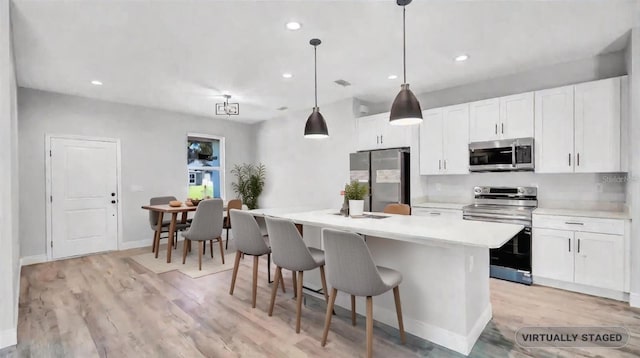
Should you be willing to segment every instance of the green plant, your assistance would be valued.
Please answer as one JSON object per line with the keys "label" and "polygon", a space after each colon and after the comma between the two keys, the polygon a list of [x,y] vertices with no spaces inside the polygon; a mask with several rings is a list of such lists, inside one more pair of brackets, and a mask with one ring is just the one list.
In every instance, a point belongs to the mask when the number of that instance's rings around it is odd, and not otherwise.
{"label": "green plant", "polygon": [[368,186],[355,180],[348,184],[345,185],[345,196],[347,200],[364,200],[364,199],[368,192]]}
{"label": "green plant", "polygon": [[232,188],[237,195],[238,198],[250,209],[257,209],[258,199],[264,188],[266,172],[265,166],[262,164],[256,165],[244,163],[246,164],[236,165],[230,172],[236,176],[236,182],[232,183]]}

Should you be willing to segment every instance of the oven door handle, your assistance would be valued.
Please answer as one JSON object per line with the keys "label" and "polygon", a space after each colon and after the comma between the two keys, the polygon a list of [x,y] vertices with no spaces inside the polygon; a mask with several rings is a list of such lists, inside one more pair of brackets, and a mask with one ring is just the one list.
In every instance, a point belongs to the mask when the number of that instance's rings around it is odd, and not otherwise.
{"label": "oven door handle", "polygon": [[466,215],[464,215],[462,219],[472,221],[489,222],[502,223],[511,224],[522,225],[526,228],[523,230],[525,230],[530,227],[531,227],[531,223],[530,219],[524,220],[498,219],[485,217],[477,217]]}
{"label": "oven door handle", "polygon": [[466,217],[473,218],[478,218],[482,219],[486,218],[495,219],[503,219],[524,220],[530,220],[530,217],[522,215],[518,215],[496,214],[474,213],[468,213],[463,215]]}

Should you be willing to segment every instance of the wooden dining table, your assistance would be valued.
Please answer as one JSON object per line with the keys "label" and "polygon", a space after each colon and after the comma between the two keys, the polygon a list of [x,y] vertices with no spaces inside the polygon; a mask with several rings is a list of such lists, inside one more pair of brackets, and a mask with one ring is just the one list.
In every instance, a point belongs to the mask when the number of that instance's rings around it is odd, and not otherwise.
{"label": "wooden dining table", "polygon": [[[186,223],[187,221],[188,212],[196,211],[197,206],[187,206],[185,203],[178,207],[173,207],[166,204],[164,205],[146,205],[142,206],[142,209],[153,211],[158,213],[158,220],[154,238],[154,242],[159,242],[159,238],[162,230],[163,225],[164,214],[171,214],[171,219],[169,229],[169,237],[171,241],[176,233],[177,218],[178,214],[182,213],[181,219],[181,223]],[[172,245],[170,240],[167,246],[167,255],[166,257],[167,263],[171,263]],[[159,243],[158,245],[156,253],[156,258],[158,257],[159,247]]]}

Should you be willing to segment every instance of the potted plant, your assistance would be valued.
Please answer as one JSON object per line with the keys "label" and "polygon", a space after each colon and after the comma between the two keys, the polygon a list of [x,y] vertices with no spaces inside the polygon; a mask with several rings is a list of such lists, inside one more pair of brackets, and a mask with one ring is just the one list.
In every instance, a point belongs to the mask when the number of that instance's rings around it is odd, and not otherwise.
{"label": "potted plant", "polygon": [[236,182],[232,184],[232,188],[237,195],[238,198],[250,209],[256,209],[258,205],[258,199],[264,188],[266,171],[264,164],[255,165],[246,163],[241,165],[236,164],[230,172],[236,176]]}
{"label": "potted plant", "polygon": [[368,189],[367,185],[354,180],[349,184],[345,185],[345,197],[349,203],[349,212],[350,216],[362,216],[364,208],[364,199],[368,193]]}

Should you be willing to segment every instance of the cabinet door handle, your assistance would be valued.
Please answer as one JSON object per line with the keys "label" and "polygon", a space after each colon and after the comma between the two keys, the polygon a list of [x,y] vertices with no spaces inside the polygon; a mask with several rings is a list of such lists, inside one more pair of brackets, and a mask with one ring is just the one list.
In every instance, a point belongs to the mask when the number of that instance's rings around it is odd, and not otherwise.
{"label": "cabinet door handle", "polygon": [[441,160],[437,161],[439,162],[439,170],[443,169],[441,167]]}
{"label": "cabinet door handle", "polygon": [[447,166],[446,168],[446,163],[447,163],[446,159],[444,160],[443,161],[444,166],[443,164],[444,170],[446,170]]}
{"label": "cabinet door handle", "polygon": [[495,127],[495,133],[497,136],[498,130],[498,126],[496,122]]}
{"label": "cabinet door handle", "polygon": [[577,158],[576,162],[577,166],[580,166],[580,153],[577,153]]}
{"label": "cabinet door handle", "polygon": [[568,238],[568,251],[571,252],[571,240],[572,239]]}
{"label": "cabinet door handle", "polygon": [[439,212],[430,212],[430,215],[438,216],[442,214]]}
{"label": "cabinet door handle", "polygon": [[380,144],[379,141],[379,136],[376,136],[376,143],[379,144]]}
{"label": "cabinet door handle", "polygon": [[569,153],[568,156],[568,165],[571,166],[571,153]]}
{"label": "cabinet door handle", "polygon": [[580,253],[580,239],[578,239],[577,242],[577,253]]}
{"label": "cabinet door handle", "polygon": [[381,145],[383,142],[383,135],[381,135],[380,137]]}
{"label": "cabinet door handle", "polygon": [[567,221],[566,223],[565,221],[565,224],[570,225],[581,225],[581,226],[585,224],[581,222],[571,222]]}
{"label": "cabinet door handle", "polygon": [[501,123],[501,133],[504,134],[504,123]]}

